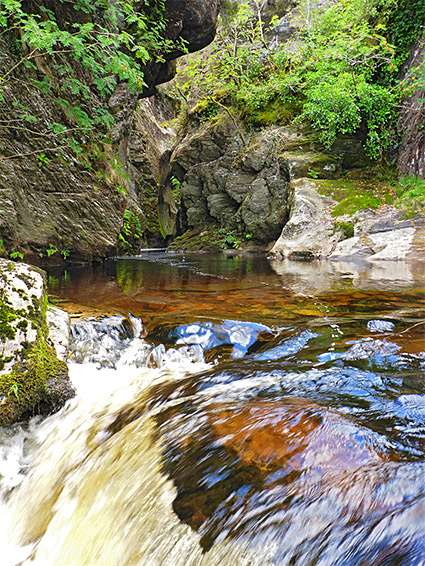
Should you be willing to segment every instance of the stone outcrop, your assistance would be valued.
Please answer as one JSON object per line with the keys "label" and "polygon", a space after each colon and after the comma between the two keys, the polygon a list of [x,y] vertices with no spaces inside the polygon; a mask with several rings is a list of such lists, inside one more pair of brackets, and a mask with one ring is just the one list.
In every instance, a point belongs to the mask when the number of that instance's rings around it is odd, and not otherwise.
{"label": "stone outcrop", "polygon": [[[109,100],[102,99],[94,86],[88,70],[79,67],[74,60],[67,61],[74,69],[75,75],[85,86],[84,95],[55,91],[56,79],[61,80],[54,57],[38,57],[34,68],[27,68],[19,63],[21,56],[15,37],[1,34],[0,47],[3,55],[0,64],[0,76],[5,76],[13,67],[12,80],[2,83],[0,102],[0,239],[8,252],[18,250],[33,262],[50,259],[46,251],[53,246],[59,251],[51,260],[60,261],[62,252],[72,261],[89,261],[103,258],[116,252],[125,210],[131,208],[143,230],[146,221],[138,203],[138,179],[130,159],[129,143],[138,96],[119,81]],[[167,0],[164,18],[166,38],[175,42],[177,48],[166,53],[163,61],[150,61],[144,68],[145,89],[142,96],[149,96],[155,92],[155,86],[171,78],[174,71],[173,59],[181,54],[182,41],[190,51],[202,48],[214,37],[218,6],[217,0]],[[75,8],[75,3],[25,0],[22,7],[30,13],[47,7],[54,13],[59,26],[63,28],[73,23],[84,23],[95,17]],[[87,133],[77,122],[71,110],[80,105],[90,120],[108,111],[115,119],[114,125],[98,124],[96,133]],[[81,146],[77,152],[50,129],[55,123],[70,131]],[[34,86],[38,80],[48,85],[43,90]],[[99,130],[105,134],[104,144],[96,137]]]}
{"label": "stone outcrop", "polygon": [[310,259],[329,256],[342,235],[335,230],[334,222],[330,214],[331,205],[335,204],[333,200],[319,194],[317,181],[301,178],[291,182],[290,216],[279,237],[270,252],[272,257],[296,259]]}
{"label": "stone outcrop", "polygon": [[193,228],[211,223],[215,223],[227,230],[233,230],[238,234],[247,235],[262,243],[268,243],[278,236],[287,218],[287,199],[289,176],[288,162],[279,155],[273,138],[261,133],[246,144],[232,120],[222,114],[218,123],[207,123],[198,131],[187,136],[175,149],[171,157],[171,176],[178,180],[181,187],[181,204],[184,227]]}
{"label": "stone outcrop", "polygon": [[[425,93],[425,89],[419,89],[411,95],[405,95],[403,102],[403,106],[398,123],[398,129],[402,139],[398,157],[398,167],[401,174],[417,175],[425,179],[425,132],[423,127],[425,120],[425,105],[424,101]],[[425,35],[412,49],[411,55],[407,64],[406,74],[412,73],[413,69],[424,63],[425,51]]]}
{"label": "stone outcrop", "polygon": [[[28,416],[39,413],[47,414],[62,407],[66,400],[74,396],[75,392],[68,376],[68,369],[65,362],[69,332],[69,320],[66,314],[56,309],[46,315],[47,306],[45,284],[43,273],[22,263],[16,263],[0,259],[0,425],[6,425]],[[47,317],[51,325],[51,332],[47,323]]]}
{"label": "stone outcrop", "polygon": [[291,181],[290,214],[288,221],[270,252],[270,258],[277,259],[311,260],[328,258],[334,260],[353,261],[388,261],[411,260],[422,261],[425,256],[425,232],[423,220],[420,216],[409,218],[403,217],[402,211],[387,205],[383,205],[377,209],[367,209],[359,210],[353,214],[334,215],[333,210],[338,200],[344,198],[344,194],[355,191],[358,185],[357,181],[335,180],[317,180],[303,178]]}

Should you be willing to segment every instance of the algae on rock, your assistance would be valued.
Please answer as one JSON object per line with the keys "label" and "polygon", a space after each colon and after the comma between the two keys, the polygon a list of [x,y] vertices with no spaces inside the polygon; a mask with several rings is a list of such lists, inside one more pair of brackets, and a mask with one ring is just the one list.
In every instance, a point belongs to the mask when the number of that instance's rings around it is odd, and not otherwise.
{"label": "algae on rock", "polygon": [[15,422],[21,418],[39,413],[45,414],[59,409],[75,392],[69,379],[66,362],[57,357],[54,344],[50,337],[46,317],[47,302],[44,277],[41,271],[22,263],[15,263],[5,260],[0,261],[0,425],[6,425]]}

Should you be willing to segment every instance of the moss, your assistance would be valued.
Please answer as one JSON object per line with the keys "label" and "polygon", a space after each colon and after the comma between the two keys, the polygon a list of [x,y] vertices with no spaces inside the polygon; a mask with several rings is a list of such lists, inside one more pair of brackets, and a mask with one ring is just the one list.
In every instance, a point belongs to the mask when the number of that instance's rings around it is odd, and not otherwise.
{"label": "moss", "polygon": [[23,281],[26,286],[26,287],[30,289],[34,283],[34,279],[28,275],[27,275],[23,273],[17,273],[16,276]]}
{"label": "moss", "polygon": [[348,239],[353,237],[354,235],[354,224],[350,222],[338,222],[334,224],[335,230],[337,230],[341,231],[343,235],[343,239]]}
{"label": "moss", "polygon": [[0,406],[0,427],[15,421],[38,405],[43,404],[52,406],[52,402],[49,398],[48,385],[49,381],[61,378],[67,375],[67,368],[66,363],[58,360],[53,347],[48,344],[43,336],[39,336],[35,342],[29,346],[27,359],[16,364],[11,372],[0,376],[0,397],[4,399]]}
{"label": "moss", "polygon": [[26,332],[28,328],[28,321],[24,319],[20,320],[16,326],[18,328],[24,332]]}
{"label": "moss", "polygon": [[214,251],[222,248],[226,231],[222,233],[219,231],[222,231],[219,226],[211,224],[209,226],[186,231],[183,235],[178,237],[170,244],[169,249],[176,251]]}
{"label": "moss", "polygon": [[16,335],[16,328],[12,323],[17,320],[19,316],[15,310],[10,306],[10,303],[5,295],[4,290],[2,290],[0,294],[0,339],[3,343],[8,339],[13,340]]}
{"label": "moss", "polygon": [[290,124],[292,121],[300,112],[301,107],[299,101],[291,99],[284,102],[281,100],[276,100],[268,104],[257,111],[245,115],[245,121],[250,125],[257,127],[261,127],[280,124],[281,125]]}
{"label": "moss", "polygon": [[383,203],[381,199],[371,194],[356,194],[349,196],[342,201],[333,209],[332,214],[333,217],[337,217],[345,214],[354,215],[357,211],[365,209],[376,209],[380,207]]}
{"label": "moss", "polygon": [[[44,292],[40,299],[26,296],[27,308],[13,309],[11,301],[6,296],[7,290],[0,290],[0,339],[4,342],[16,338],[17,328],[26,333],[30,327],[35,329],[38,334],[34,342],[22,341],[11,357],[0,357],[0,370],[4,370],[9,362],[13,364],[10,372],[0,374],[0,426],[15,422],[21,418],[39,412],[50,412],[72,395],[73,391],[67,378],[68,370],[65,363],[57,359],[56,353],[52,345],[47,342],[48,330],[45,314],[47,307],[47,297]],[[24,278],[29,285],[34,279],[29,276]]]}
{"label": "moss", "polygon": [[318,190],[321,195],[329,197],[337,203],[332,212],[332,216],[336,217],[348,214],[353,216],[358,210],[372,209],[376,209],[385,204],[393,204],[395,197],[394,188],[389,180],[376,181],[371,181],[367,179],[349,180],[315,180]]}

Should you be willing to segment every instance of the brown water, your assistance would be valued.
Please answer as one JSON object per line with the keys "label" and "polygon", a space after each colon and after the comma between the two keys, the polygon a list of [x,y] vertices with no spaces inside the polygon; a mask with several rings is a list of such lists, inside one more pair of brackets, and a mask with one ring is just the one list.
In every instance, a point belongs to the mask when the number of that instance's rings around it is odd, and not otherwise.
{"label": "brown water", "polygon": [[[76,532],[50,552],[47,540],[63,539],[60,519],[44,518],[33,536],[26,525],[26,543],[42,539],[37,556],[56,556],[51,564],[88,566],[116,564],[177,565],[393,565],[424,566],[425,560],[425,264],[270,263],[263,257],[185,256],[150,253],[141,258],[112,261],[98,267],[50,274],[50,290],[74,313],[128,313],[143,320],[143,338],[131,352],[152,384],[107,408],[93,410],[86,449],[82,450],[81,465],[75,462],[77,450],[70,445],[72,464],[65,464],[65,456],[58,456],[59,468],[71,467],[79,479],[70,486],[64,471],[59,473],[54,485],[62,485],[49,509],[67,509],[67,490],[81,502],[62,514]],[[75,321],[73,357],[79,362],[100,361],[124,376],[118,353],[135,343],[127,323],[105,320],[87,339],[89,322]],[[160,380],[148,377],[164,359],[174,360],[180,357],[210,363],[186,373],[173,373],[173,362]],[[169,512],[160,529],[159,506],[164,496],[154,490],[168,478],[172,483]],[[91,529],[104,546],[114,541],[110,559],[95,553],[95,537],[77,547]],[[33,477],[27,489],[32,494],[41,480]],[[58,421],[63,439],[58,443],[67,445],[65,426]],[[99,494],[111,490],[110,500],[99,502]],[[146,543],[148,516],[155,520]],[[95,349],[105,340],[102,355]],[[116,549],[124,543],[128,553]],[[93,440],[101,435],[99,447]]]}

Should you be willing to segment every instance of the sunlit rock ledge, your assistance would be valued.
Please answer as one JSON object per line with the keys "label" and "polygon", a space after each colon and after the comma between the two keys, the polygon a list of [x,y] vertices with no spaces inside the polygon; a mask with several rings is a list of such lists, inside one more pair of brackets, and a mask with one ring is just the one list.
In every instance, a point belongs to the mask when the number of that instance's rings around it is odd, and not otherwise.
{"label": "sunlit rock ledge", "polygon": [[61,408],[65,401],[76,394],[69,379],[66,361],[69,331],[69,321],[66,314],[59,309],[48,307],[44,275],[42,271],[22,263],[17,263],[2,259],[0,263],[0,425],[7,425],[34,414],[47,414]]}
{"label": "sunlit rock ledge", "polygon": [[351,216],[347,215],[336,216],[332,214],[333,209],[344,192],[353,190],[355,182],[343,180],[317,180],[301,178],[291,182],[290,215],[288,221],[270,252],[270,258],[277,260],[287,259],[298,260],[329,259],[334,260],[375,262],[380,261],[423,261],[425,257],[425,219],[419,215],[412,218],[405,218],[401,210],[385,204],[378,209],[360,210]]}

